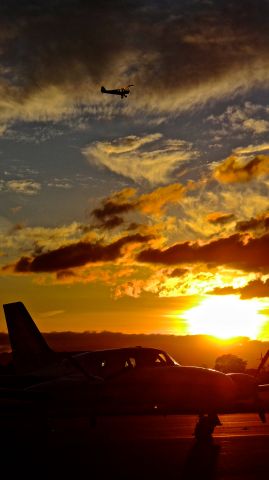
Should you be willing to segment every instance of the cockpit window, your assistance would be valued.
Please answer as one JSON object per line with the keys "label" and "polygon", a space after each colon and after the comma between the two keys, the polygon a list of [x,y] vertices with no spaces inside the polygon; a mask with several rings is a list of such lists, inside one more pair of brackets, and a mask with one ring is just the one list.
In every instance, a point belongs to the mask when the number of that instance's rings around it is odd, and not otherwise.
{"label": "cockpit window", "polygon": [[94,375],[100,376],[104,378],[111,378],[120,374],[128,373],[137,368],[174,366],[179,365],[170,355],[163,351],[152,348],[135,347],[130,349],[119,349],[88,353],[87,355],[83,354],[77,357],[77,359],[83,368],[89,370]]}
{"label": "cockpit window", "polygon": [[131,366],[133,368],[137,367],[136,366],[136,361],[134,357],[130,357],[129,360],[129,366]]}
{"label": "cockpit window", "polygon": [[167,364],[167,360],[164,354],[163,353],[159,353],[156,358],[155,360],[155,364],[158,365],[165,365]]}
{"label": "cockpit window", "polygon": [[129,357],[125,359],[124,368],[135,368],[136,366],[136,359],[133,357]]}
{"label": "cockpit window", "polygon": [[160,351],[156,351],[155,349],[141,349],[137,354],[137,359],[136,357],[138,367],[148,367],[157,366],[155,367],[169,366],[176,365],[176,362],[172,361],[174,360],[164,352]]}

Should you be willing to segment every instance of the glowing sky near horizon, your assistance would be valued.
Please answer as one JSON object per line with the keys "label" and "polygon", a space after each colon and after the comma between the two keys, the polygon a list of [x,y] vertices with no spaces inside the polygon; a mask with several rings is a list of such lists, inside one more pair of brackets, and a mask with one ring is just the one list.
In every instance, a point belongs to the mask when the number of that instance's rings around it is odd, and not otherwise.
{"label": "glowing sky near horizon", "polygon": [[231,294],[225,298],[211,297],[204,300],[197,306],[190,309],[186,312],[186,318],[188,322],[188,328],[189,334],[208,334],[223,339],[238,337],[244,332],[244,336],[253,339],[260,338],[263,325],[267,321],[267,317],[259,312],[263,308],[260,302],[256,299],[241,300]]}

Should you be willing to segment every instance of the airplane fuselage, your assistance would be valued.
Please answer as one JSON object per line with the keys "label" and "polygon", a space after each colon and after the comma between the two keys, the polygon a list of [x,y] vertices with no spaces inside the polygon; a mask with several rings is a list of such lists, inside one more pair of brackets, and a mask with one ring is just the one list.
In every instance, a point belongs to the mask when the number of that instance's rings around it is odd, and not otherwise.
{"label": "airplane fuselage", "polygon": [[[46,393],[53,403],[76,405],[92,408],[93,404],[96,414],[178,414],[182,413],[199,414],[214,412],[230,413],[239,409],[244,405],[248,407],[250,411],[255,410],[255,394],[256,380],[248,375],[229,375],[214,370],[192,366],[182,366],[178,364],[165,352],[157,349],[136,347],[79,353],[61,361],[63,370],[60,377],[56,376],[51,381],[41,382],[27,389],[29,391]],[[43,372],[46,377],[55,370],[52,365]],[[57,376],[62,366],[58,365]]]}
{"label": "airplane fuselage", "polygon": [[122,97],[120,98],[126,97],[127,99],[127,95],[130,93],[130,89],[126,88],[115,89],[111,89],[107,90],[105,87],[101,87],[101,92],[104,93],[118,95]]}

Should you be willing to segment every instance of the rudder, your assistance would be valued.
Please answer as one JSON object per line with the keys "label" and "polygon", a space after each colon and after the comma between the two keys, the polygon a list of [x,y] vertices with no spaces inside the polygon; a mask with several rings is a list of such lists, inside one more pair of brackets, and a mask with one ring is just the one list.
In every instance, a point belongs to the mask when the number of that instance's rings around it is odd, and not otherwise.
{"label": "rudder", "polygon": [[49,364],[55,359],[55,352],[49,347],[26,308],[22,302],[3,304],[12,352],[14,365],[17,373],[21,374],[30,373],[31,371],[40,369]]}

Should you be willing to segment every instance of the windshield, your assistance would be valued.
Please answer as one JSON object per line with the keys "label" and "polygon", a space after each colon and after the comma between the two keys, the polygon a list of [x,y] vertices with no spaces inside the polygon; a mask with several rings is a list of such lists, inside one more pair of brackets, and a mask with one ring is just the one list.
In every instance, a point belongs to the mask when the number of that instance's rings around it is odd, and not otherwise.
{"label": "windshield", "polygon": [[136,347],[132,349],[120,349],[91,352],[87,354],[83,354],[76,357],[82,368],[85,368],[95,375],[103,377],[108,377],[116,375],[120,372],[126,372],[137,368],[174,366],[179,365],[173,358],[164,351],[151,348]]}
{"label": "windshield", "polygon": [[159,367],[164,366],[168,366],[179,365],[165,352],[152,349],[142,349],[137,351],[136,360],[136,366],[144,366],[142,367],[149,366],[154,366]]}

